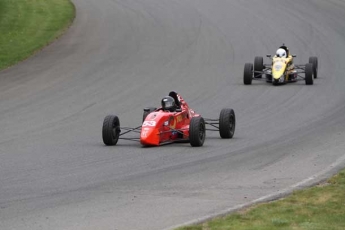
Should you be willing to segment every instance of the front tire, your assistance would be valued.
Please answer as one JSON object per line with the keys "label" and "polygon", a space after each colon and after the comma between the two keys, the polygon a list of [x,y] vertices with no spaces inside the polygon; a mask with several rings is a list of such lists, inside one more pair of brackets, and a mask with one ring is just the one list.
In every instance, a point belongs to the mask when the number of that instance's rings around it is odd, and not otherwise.
{"label": "front tire", "polygon": [[318,72],[318,58],[316,57],[310,57],[309,59],[309,63],[312,63],[313,67],[313,74],[315,79],[317,78]]}
{"label": "front tire", "polygon": [[262,78],[262,73],[255,73],[256,71],[261,72],[262,72],[264,68],[263,61],[263,57],[255,57],[254,64],[254,78]]}
{"label": "front tire", "polygon": [[219,131],[221,138],[226,138],[228,139],[233,137],[235,130],[236,121],[235,116],[234,110],[232,109],[224,108],[226,109],[222,109],[220,114],[219,121]]}
{"label": "front tire", "polygon": [[249,63],[246,63],[244,67],[244,84],[246,85],[250,85],[252,83],[253,73],[253,64]]}
{"label": "front tire", "polygon": [[305,81],[306,85],[313,85],[313,65],[312,63],[308,63],[307,65],[306,63],[305,70]]}
{"label": "front tire", "polygon": [[107,115],[109,116],[106,116],[103,123],[102,132],[102,136],[104,144],[108,146],[112,146],[117,144],[119,138],[120,130],[120,124],[119,119],[117,116],[111,115]]}
{"label": "front tire", "polygon": [[193,117],[190,122],[189,131],[189,138],[191,146],[196,147],[202,146],[204,143],[206,135],[205,123],[203,118],[201,117]]}

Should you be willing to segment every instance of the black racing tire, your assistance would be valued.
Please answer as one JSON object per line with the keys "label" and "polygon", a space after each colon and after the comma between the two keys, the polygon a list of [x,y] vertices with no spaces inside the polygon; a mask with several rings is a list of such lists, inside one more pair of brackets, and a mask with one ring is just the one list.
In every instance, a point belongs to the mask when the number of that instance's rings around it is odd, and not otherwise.
{"label": "black racing tire", "polygon": [[313,65],[313,74],[315,79],[317,78],[318,72],[318,58],[316,57],[310,57],[309,59],[309,63],[312,63]]}
{"label": "black racing tire", "polygon": [[152,112],[156,110],[156,108],[154,107],[148,107],[144,109],[143,116],[143,120],[142,121],[144,122],[147,116]]}
{"label": "black racing tire", "polygon": [[203,145],[205,140],[206,134],[205,122],[203,118],[201,117],[193,117],[190,122],[189,131],[189,139],[191,146],[195,147],[199,147]]}
{"label": "black racing tire", "polygon": [[305,81],[306,85],[313,85],[313,64],[311,63],[307,63],[305,66]]}
{"label": "black racing tire", "polygon": [[119,138],[120,130],[120,122],[118,117],[113,115],[110,115],[106,116],[103,123],[102,132],[102,136],[104,144],[108,146],[112,146],[117,144]]}
{"label": "black racing tire", "polygon": [[233,137],[235,131],[236,121],[234,110],[229,108],[225,108],[221,110],[219,120],[219,131],[221,138],[226,138],[228,139]]}
{"label": "black racing tire", "polygon": [[255,57],[254,61],[254,78],[262,78],[262,74],[255,73],[257,71],[258,71],[262,72],[264,68],[263,59],[263,57]]}
{"label": "black racing tire", "polygon": [[253,64],[249,63],[246,63],[244,67],[244,84],[246,85],[250,85],[252,83],[253,73]]}

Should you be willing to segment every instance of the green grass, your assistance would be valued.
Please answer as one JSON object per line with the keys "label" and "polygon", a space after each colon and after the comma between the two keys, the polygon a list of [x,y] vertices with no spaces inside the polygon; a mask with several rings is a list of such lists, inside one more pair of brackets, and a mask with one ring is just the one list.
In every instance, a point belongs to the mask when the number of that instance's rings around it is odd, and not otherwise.
{"label": "green grass", "polygon": [[72,23],[75,15],[75,9],[70,0],[0,0],[0,70],[10,66],[20,61],[25,59],[31,55],[36,51],[47,45],[64,32],[67,27]]}
{"label": "green grass", "polygon": [[337,175],[328,180],[326,184],[298,191],[293,192],[293,194],[283,199],[269,203],[259,204],[245,210],[234,213],[222,218],[217,218],[203,224],[178,228],[180,230],[269,230],[345,230],[345,169]]}

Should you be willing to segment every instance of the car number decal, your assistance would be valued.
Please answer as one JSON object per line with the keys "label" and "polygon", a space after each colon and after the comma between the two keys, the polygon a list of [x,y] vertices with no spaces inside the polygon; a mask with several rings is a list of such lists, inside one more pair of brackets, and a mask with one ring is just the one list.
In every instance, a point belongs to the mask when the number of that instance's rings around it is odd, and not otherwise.
{"label": "car number decal", "polygon": [[156,126],[156,121],[144,121],[142,125],[142,127],[146,127],[147,126],[152,127]]}

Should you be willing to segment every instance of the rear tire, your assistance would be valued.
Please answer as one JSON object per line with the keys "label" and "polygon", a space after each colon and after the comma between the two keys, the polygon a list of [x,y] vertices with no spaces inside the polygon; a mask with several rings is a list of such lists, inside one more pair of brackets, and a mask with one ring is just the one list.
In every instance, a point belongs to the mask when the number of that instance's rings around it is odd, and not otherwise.
{"label": "rear tire", "polygon": [[193,117],[190,122],[189,131],[189,138],[191,146],[196,147],[202,146],[205,140],[206,134],[205,123],[203,118],[201,117]]}
{"label": "rear tire", "polygon": [[143,117],[143,122],[144,122],[147,116],[152,112],[156,110],[156,108],[154,107],[146,107],[148,108],[144,108]]}
{"label": "rear tire", "polygon": [[318,72],[318,58],[316,57],[310,57],[309,59],[309,63],[312,63],[313,65],[313,74],[315,79],[317,78]]}
{"label": "rear tire", "polygon": [[253,73],[253,64],[249,63],[246,63],[244,67],[244,84],[246,85],[250,85],[252,83]]}
{"label": "rear tire", "polygon": [[117,144],[119,138],[120,130],[120,124],[119,119],[117,116],[109,115],[107,116],[106,116],[103,123],[102,132],[102,136],[104,144],[108,146],[112,146]]}
{"label": "rear tire", "polygon": [[226,108],[221,110],[219,120],[219,131],[221,138],[232,138],[233,136],[234,135],[236,122],[234,110],[232,109]]}
{"label": "rear tire", "polygon": [[254,78],[262,78],[262,74],[260,73],[255,73],[257,71],[258,71],[262,72],[264,68],[263,61],[263,57],[255,57],[254,64],[254,74]]}
{"label": "rear tire", "polygon": [[305,81],[306,85],[313,85],[313,65],[312,63],[308,63],[307,65],[306,63],[305,70]]}

